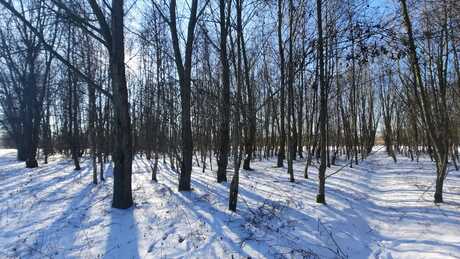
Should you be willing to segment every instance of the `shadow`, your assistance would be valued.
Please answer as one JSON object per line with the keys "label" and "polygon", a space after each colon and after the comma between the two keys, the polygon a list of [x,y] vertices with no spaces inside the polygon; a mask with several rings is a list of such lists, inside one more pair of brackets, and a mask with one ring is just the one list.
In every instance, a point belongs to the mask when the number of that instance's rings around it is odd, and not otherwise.
{"label": "shadow", "polygon": [[[23,204],[10,207],[11,211],[21,217],[18,221],[14,220],[15,227],[4,231],[1,235],[13,241],[5,245],[6,250],[11,252],[12,256],[25,257],[35,256],[44,257],[66,257],[84,256],[92,244],[86,242],[80,233],[86,229],[97,226],[98,220],[87,224],[85,220],[92,205],[99,196],[99,191],[103,186],[94,186],[89,182],[85,183],[76,175],[83,174],[89,174],[89,168],[85,165],[80,172],[72,170],[63,176],[53,177],[56,171],[68,170],[63,167],[50,165],[50,167],[43,167],[33,173],[37,184],[21,186],[25,191],[19,192],[18,196],[22,199]],[[47,181],[40,181],[43,176]]]}
{"label": "shadow", "polygon": [[141,258],[138,247],[139,243],[139,237],[138,224],[134,216],[135,208],[133,207],[128,209],[122,210],[111,208],[109,212],[110,215],[109,232],[106,242],[102,258],[113,258],[117,259],[134,258]]}
{"label": "shadow", "polygon": [[[317,170],[313,165],[309,170],[310,179],[303,179],[305,160],[294,161],[295,184],[288,182],[287,168],[273,168],[277,158],[252,162],[253,171],[241,170],[237,213],[228,212],[229,183],[217,184],[215,171],[193,167],[191,192],[176,192],[178,174],[160,160],[157,183],[150,181],[151,169],[145,158],[137,157],[133,162],[133,192],[135,203],[132,209],[120,210],[109,207],[113,182],[111,164],[104,165],[107,182],[92,186],[89,161],[82,162],[82,171],[73,171],[71,160],[54,161],[33,170],[20,169],[9,155],[0,159],[0,170],[7,168],[7,174],[0,173],[0,183],[7,187],[0,192],[0,201],[8,214],[0,218],[1,238],[9,241],[0,247],[10,257],[113,258],[153,258],[190,257],[211,258],[215,257],[302,258],[315,254],[322,258],[348,257],[357,258],[375,258],[404,256],[432,251],[430,255],[441,257],[453,256],[449,252],[460,252],[456,237],[460,223],[458,191],[459,179],[453,171],[445,184],[446,204],[436,205],[424,198],[432,198],[433,190],[429,189],[434,177],[431,162],[412,163],[400,158],[401,164],[388,163],[389,159],[380,153],[352,168],[347,168],[326,180],[326,206],[315,203],[317,188]],[[340,167],[341,159],[337,165],[327,169],[330,174]]]}

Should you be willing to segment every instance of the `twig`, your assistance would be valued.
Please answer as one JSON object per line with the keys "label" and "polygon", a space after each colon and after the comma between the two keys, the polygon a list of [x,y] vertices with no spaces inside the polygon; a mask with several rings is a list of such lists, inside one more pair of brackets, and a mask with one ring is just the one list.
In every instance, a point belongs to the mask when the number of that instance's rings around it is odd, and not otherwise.
{"label": "twig", "polygon": [[332,250],[334,249],[328,248],[328,249],[333,252],[340,258],[348,258],[348,255],[343,252],[343,251],[338,244],[333,236],[332,232],[322,223],[320,219],[318,219],[318,221],[319,225],[323,227],[324,229],[328,234],[330,238],[336,247],[336,251]]}

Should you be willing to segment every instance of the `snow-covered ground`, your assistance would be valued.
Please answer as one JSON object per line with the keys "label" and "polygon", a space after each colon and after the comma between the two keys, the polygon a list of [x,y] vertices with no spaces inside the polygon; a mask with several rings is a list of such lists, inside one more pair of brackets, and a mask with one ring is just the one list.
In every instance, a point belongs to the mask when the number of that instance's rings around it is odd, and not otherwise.
{"label": "snow-covered ground", "polygon": [[[326,186],[327,206],[316,204],[317,176],[315,167],[311,167],[309,180],[302,178],[305,161],[294,162],[296,182],[290,183],[285,169],[274,168],[275,160],[253,162],[254,171],[241,171],[238,213],[231,213],[227,210],[228,198],[228,184],[215,184],[215,173],[209,170],[204,173],[197,166],[193,173],[192,192],[177,193],[177,174],[160,162],[159,183],[151,183],[148,163],[139,157],[134,161],[133,188],[135,205],[132,209],[120,210],[111,208],[112,178],[107,164],[107,181],[96,186],[91,183],[92,178],[89,162],[84,160],[81,171],[74,171],[71,160],[58,158],[33,170],[23,168],[25,164],[15,161],[15,150],[0,150],[0,258],[175,258],[179,257],[214,258],[359,258],[460,258],[460,172],[451,171],[445,183],[445,203],[438,206],[432,203],[435,176],[433,164],[426,160],[417,163],[401,157],[395,165],[382,149],[352,169],[348,167],[327,179]],[[337,170],[340,166],[328,168],[328,174]]]}

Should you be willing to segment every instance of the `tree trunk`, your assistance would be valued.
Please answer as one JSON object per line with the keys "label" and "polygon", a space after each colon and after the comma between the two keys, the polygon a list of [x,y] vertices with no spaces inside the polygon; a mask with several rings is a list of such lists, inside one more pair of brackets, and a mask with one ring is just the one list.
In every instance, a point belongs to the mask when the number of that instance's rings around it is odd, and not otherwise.
{"label": "tree trunk", "polygon": [[[407,5],[405,0],[400,0],[402,15],[408,38],[407,43],[409,58],[414,79],[414,83],[413,90],[416,101],[422,115],[422,119],[432,152],[432,156],[434,156],[437,168],[436,189],[434,202],[438,203],[443,201],[442,195],[443,183],[446,174],[449,145],[448,133],[449,117],[447,113],[446,92],[447,87],[445,78],[447,69],[442,67],[443,61],[442,55],[440,55],[438,63],[438,70],[439,84],[438,95],[434,97],[434,104],[430,97],[431,93],[424,84],[422,80],[422,74],[420,66],[412,28],[412,25],[408,11]],[[441,33],[445,32],[447,38],[447,22],[446,20],[444,29]],[[434,105],[438,109],[433,109]],[[446,50],[448,45],[446,44]]]}
{"label": "tree trunk", "polygon": [[318,193],[316,199],[317,203],[325,204],[325,185],[326,157],[327,134],[326,130],[327,118],[327,91],[325,83],[324,74],[324,58],[323,51],[322,18],[321,7],[322,3],[321,0],[317,0],[316,4],[317,6],[317,18],[318,40],[318,45],[319,71],[320,97],[320,116],[319,120],[320,126],[320,165],[318,174],[319,184],[318,189]]}
{"label": "tree trunk", "polygon": [[112,82],[113,100],[115,127],[114,149],[112,156],[114,163],[114,168],[113,172],[114,176],[113,195],[112,207],[123,209],[131,207],[133,203],[131,182],[132,170],[132,149],[131,126],[129,111],[128,92],[125,74],[124,46],[123,21],[124,16],[123,9],[123,0],[112,0],[112,35],[110,59]]}
{"label": "tree trunk", "polygon": [[36,133],[35,124],[37,123],[35,120],[35,109],[38,109],[36,102],[36,86],[35,67],[33,58],[29,56],[28,58],[29,62],[28,81],[27,83],[29,84],[24,92],[24,100],[26,107],[24,118],[24,140],[23,144],[25,156],[26,168],[33,168],[38,167],[38,163],[36,159],[37,148],[38,144],[38,139]]}
{"label": "tree trunk", "polygon": [[[96,142],[96,131],[95,124],[97,115],[96,112],[96,100],[95,89],[89,85],[88,90],[89,112],[88,117],[89,115],[88,122],[89,139],[90,145],[90,152],[92,163],[93,179],[93,183],[96,184],[98,183],[97,175],[96,148],[97,147]],[[90,62],[91,62],[90,56],[89,49],[88,50],[88,56],[87,60],[88,64],[88,72],[91,74],[92,67]]]}
{"label": "tree trunk", "polygon": [[[236,73],[236,85],[237,89],[236,98],[237,98],[236,102],[234,115],[233,142],[233,147],[232,147],[234,163],[234,171],[232,179],[229,190],[229,210],[235,212],[236,212],[238,195],[239,183],[239,172],[241,161],[240,141],[241,137],[240,114],[241,113],[242,99],[241,86],[243,82],[242,77],[241,61],[241,57],[240,52],[241,46],[239,41],[241,38],[237,36],[237,64],[234,62]],[[241,18],[242,12],[242,0],[236,0],[237,17]],[[242,32],[239,29],[237,32],[238,33]]]}
{"label": "tree trunk", "polygon": [[444,181],[447,171],[447,159],[443,160],[445,161],[439,161],[437,164],[437,174],[435,191],[434,198],[434,202],[437,203],[443,203],[443,185]]}
{"label": "tree trunk", "polygon": [[230,9],[230,3],[225,0],[219,0],[220,18],[220,59],[222,67],[222,89],[221,102],[222,116],[219,134],[220,140],[219,153],[217,177],[217,182],[222,182],[227,181],[227,177],[226,173],[228,162],[229,148],[230,150],[229,137],[230,132],[229,128],[230,118],[230,73],[227,52],[227,47],[228,25],[229,17],[226,17],[226,7]]}
{"label": "tree trunk", "polygon": [[[240,38],[241,49],[241,53],[243,58],[244,72],[244,84],[247,90],[247,111],[246,122],[244,126],[246,129],[245,152],[246,153],[245,158],[243,165],[243,169],[247,170],[251,170],[250,165],[251,160],[254,153],[256,133],[256,114],[255,105],[256,101],[254,98],[254,87],[250,80],[250,68],[247,55],[246,49],[246,45],[244,37],[242,14],[237,17],[237,29],[239,32],[238,34]],[[243,8],[243,4],[242,2],[240,8]],[[241,14],[244,10],[240,10]]]}
{"label": "tree trunk", "polygon": [[187,34],[185,50],[185,60],[182,64],[182,56],[180,48],[179,37],[177,28],[176,11],[176,0],[171,0],[169,9],[170,13],[170,24],[172,42],[174,53],[175,61],[179,78],[181,102],[181,115],[182,137],[182,152],[181,171],[179,177],[179,182],[178,191],[191,191],[191,177],[193,153],[193,145],[191,123],[191,81],[192,55],[194,36],[194,32],[197,21],[197,16],[198,0],[192,0],[191,11],[187,29]]}
{"label": "tree trunk", "polygon": [[280,59],[280,127],[279,146],[277,164],[278,167],[283,167],[283,163],[285,156],[285,144],[286,140],[285,123],[285,92],[284,88],[285,68],[284,70],[285,63],[283,43],[282,34],[283,12],[282,13],[283,7],[283,0],[278,0],[278,31],[277,29],[278,37],[278,43]]}
{"label": "tree trunk", "polygon": [[295,157],[296,150],[295,149],[294,137],[295,121],[293,121],[294,115],[294,81],[293,46],[294,31],[293,24],[294,15],[293,10],[294,9],[292,0],[289,0],[289,38],[288,61],[288,116],[287,120],[288,132],[287,140],[288,152],[288,167],[289,181],[294,182],[293,164],[293,160]]}

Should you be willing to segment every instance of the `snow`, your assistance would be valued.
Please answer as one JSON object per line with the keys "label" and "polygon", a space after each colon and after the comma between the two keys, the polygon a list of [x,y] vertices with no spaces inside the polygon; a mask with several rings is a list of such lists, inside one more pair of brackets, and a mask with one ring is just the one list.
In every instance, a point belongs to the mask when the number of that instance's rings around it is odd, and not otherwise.
{"label": "snow", "polygon": [[[216,184],[214,172],[195,167],[192,176],[192,192],[177,193],[177,174],[160,160],[159,184],[151,182],[148,161],[139,157],[133,162],[133,189],[135,206],[127,210],[111,209],[112,176],[110,163],[106,165],[106,182],[93,186],[90,161],[82,160],[82,171],[74,171],[72,161],[61,157],[56,157],[48,164],[35,169],[25,169],[23,163],[15,161],[15,151],[3,149],[0,153],[0,258],[233,258],[390,258],[460,258],[460,172],[450,171],[445,183],[444,204],[436,205],[432,202],[435,176],[433,163],[425,158],[418,163],[399,156],[397,164],[381,149],[354,168],[346,167],[326,180],[326,206],[315,203],[317,184],[316,168],[312,166],[309,172],[310,179],[302,179],[305,161],[294,161],[296,183],[289,183],[286,168],[274,168],[275,160],[253,162],[254,171],[241,171],[237,214],[228,211],[228,184]],[[339,165],[328,169],[328,175],[339,169]]]}

